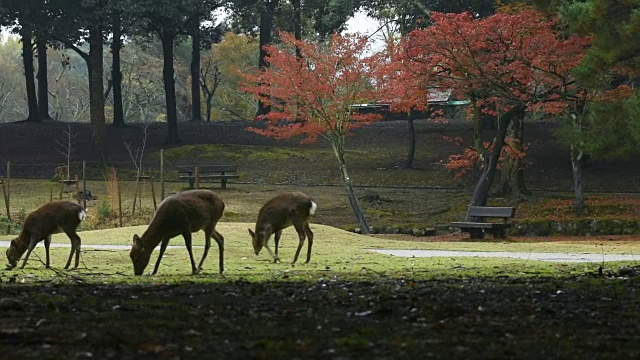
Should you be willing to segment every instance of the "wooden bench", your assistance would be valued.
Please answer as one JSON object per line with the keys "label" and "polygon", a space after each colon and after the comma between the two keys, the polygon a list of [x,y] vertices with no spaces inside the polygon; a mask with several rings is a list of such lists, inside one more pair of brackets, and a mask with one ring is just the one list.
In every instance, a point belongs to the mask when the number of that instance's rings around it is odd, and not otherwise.
{"label": "wooden bench", "polygon": [[62,179],[58,181],[61,185],[60,193],[61,195],[63,191],[67,193],[72,193],[74,194],[78,192],[80,183],[79,179],[77,177],[74,179]]}
{"label": "wooden bench", "polygon": [[[506,239],[507,235],[507,231],[512,225],[507,221],[515,216],[515,207],[498,207],[476,206],[470,206],[468,210],[467,216],[481,220],[477,222],[452,222],[450,225],[454,227],[459,227],[462,231],[470,234],[471,239],[483,239],[484,237],[485,231],[490,231],[493,235],[494,238]],[[488,218],[502,218],[504,222],[500,223],[483,222]]]}
{"label": "wooden bench", "polygon": [[[189,189],[194,189],[195,187],[196,181],[217,181],[219,180],[223,189],[227,187],[227,183],[229,179],[238,179],[237,169],[235,165],[206,165],[204,166],[198,166],[191,169],[187,169],[178,171],[179,179],[187,181]],[[196,168],[198,169],[197,174],[196,173]]]}

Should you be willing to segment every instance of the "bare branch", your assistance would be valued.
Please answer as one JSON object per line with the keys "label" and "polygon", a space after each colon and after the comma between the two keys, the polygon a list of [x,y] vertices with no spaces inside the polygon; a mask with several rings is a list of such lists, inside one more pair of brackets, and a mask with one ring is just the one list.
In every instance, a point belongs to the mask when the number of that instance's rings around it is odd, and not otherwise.
{"label": "bare branch", "polygon": [[66,130],[63,132],[65,136],[63,141],[55,141],[58,146],[57,151],[64,156],[65,156],[67,165],[66,166],[66,176],[68,180],[70,177],[70,160],[72,155],[75,150],[74,146],[76,143],[75,137],[76,138],[78,134],[72,131],[70,124],[67,124]]}
{"label": "bare branch", "polygon": [[138,176],[142,173],[143,157],[144,151],[146,146],[148,135],[148,128],[151,124],[146,124],[141,126],[143,132],[143,136],[142,141],[140,146],[134,149],[133,148],[132,143],[128,142],[123,142],[131,159],[136,168]]}

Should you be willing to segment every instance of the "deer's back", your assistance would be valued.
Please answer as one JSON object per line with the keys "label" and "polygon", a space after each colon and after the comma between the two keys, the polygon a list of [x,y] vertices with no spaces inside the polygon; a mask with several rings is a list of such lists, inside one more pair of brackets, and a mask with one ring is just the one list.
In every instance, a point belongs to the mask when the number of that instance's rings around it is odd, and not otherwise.
{"label": "deer's back", "polygon": [[298,192],[280,194],[268,201],[261,209],[258,215],[258,223],[271,224],[276,229],[281,229],[291,225],[296,221],[304,221],[308,219],[312,200],[308,195]]}
{"label": "deer's back", "polygon": [[36,232],[44,234],[53,234],[61,232],[65,230],[75,230],[79,225],[81,221],[79,216],[80,212],[84,210],[79,204],[67,201],[55,201],[46,204],[29,214],[25,219],[23,226],[23,231]]}
{"label": "deer's back", "polygon": [[194,231],[200,230],[206,225],[212,223],[216,223],[221,217],[224,210],[224,203],[221,198],[211,191],[207,190],[190,190],[168,197],[162,201],[155,214],[152,223],[162,227],[173,228],[181,228],[187,225]]}

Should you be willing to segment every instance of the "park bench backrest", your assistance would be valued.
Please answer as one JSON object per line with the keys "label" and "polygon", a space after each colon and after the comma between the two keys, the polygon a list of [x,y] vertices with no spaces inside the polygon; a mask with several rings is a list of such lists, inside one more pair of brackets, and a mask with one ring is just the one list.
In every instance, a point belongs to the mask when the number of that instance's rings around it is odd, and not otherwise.
{"label": "park bench backrest", "polygon": [[468,210],[468,215],[474,217],[495,217],[506,218],[510,218],[514,217],[516,208],[512,207],[490,207],[474,206],[470,206]]}
{"label": "park bench backrest", "polygon": [[203,166],[198,166],[201,173],[202,172],[233,172],[237,171],[237,167],[234,165],[201,165]]}

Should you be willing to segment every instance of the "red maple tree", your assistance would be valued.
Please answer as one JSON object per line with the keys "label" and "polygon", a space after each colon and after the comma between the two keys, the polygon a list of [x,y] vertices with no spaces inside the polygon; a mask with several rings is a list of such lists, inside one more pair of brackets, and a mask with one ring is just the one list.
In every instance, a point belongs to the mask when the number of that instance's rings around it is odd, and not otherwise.
{"label": "red maple tree", "polygon": [[342,181],[348,194],[350,203],[363,233],[369,233],[369,227],[360,208],[348,174],[345,156],[345,141],[348,134],[353,129],[380,119],[380,114],[364,114],[357,112],[355,105],[365,102],[374,102],[382,100],[385,94],[380,82],[373,81],[386,61],[382,54],[372,52],[367,38],[357,35],[333,35],[326,44],[296,40],[292,34],[281,33],[282,44],[265,46],[269,67],[256,74],[241,74],[247,81],[242,88],[270,107],[273,111],[257,119],[267,121],[266,127],[253,127],[248,130],[277,139],[300,137],[302,143],[315,141],[321,137],[326,138],[331,144],[339,164]]}
{"label": "red maple tree", "polygon": [[476,150],[483,162],[483,172],[476,186],[470,205],[486,205],[500,156],[507,140],[507,129],[512,121],[523,118],[526,112],[534,110],[558,114],[575,101],[578,90],[572,71],[585,54],[589,39],[585,37],[564,37],[556,31],[555,23],[534,10],[526,10],[516,14],[498,14],[482,19],[475,18],[470,14],[452,14],[432,13],[433,24],[429,27],[412,32],[404,39],[403,52],[397,59],[409,65],[404,68],[411,76],[431,85],[451,89],[456,96],[471,99],[476,106],[481,106],[485,112],[491,109],[500,113],[497,132],[489,146]]}

